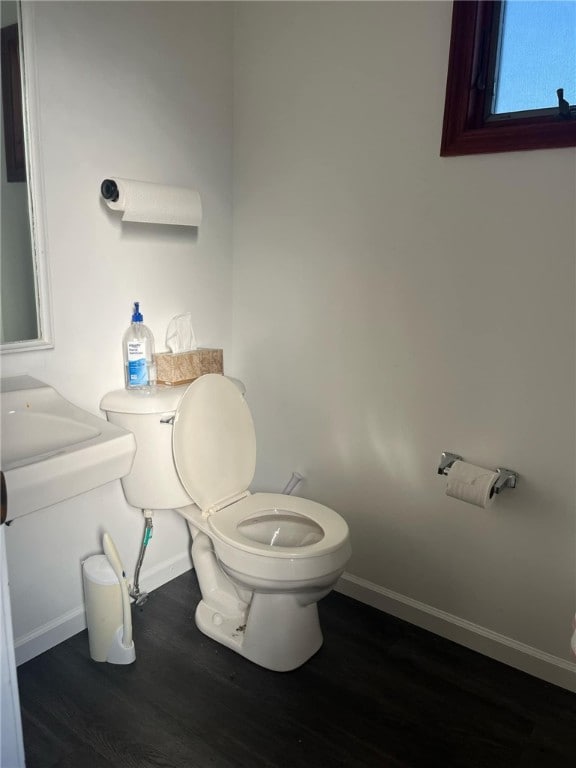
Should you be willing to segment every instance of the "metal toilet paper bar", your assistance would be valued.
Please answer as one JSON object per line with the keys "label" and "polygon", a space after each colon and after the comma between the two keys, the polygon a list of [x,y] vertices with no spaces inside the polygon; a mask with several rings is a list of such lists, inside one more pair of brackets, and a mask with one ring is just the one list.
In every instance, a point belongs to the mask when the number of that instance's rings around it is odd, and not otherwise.
{"label": "metal toilet paper bar", "polygon": [[[497,468],[498,477],[494,484],[493,492],[499,494],[505,488],[515,488],[518,480],[518,473],[512,470],[505,468]],[[464,461],[461,456],[453,453],[444,451],[441,455],[441,460],[438,469],[438,474],[443,475],[448,475],[451,467],[457,461]]]}

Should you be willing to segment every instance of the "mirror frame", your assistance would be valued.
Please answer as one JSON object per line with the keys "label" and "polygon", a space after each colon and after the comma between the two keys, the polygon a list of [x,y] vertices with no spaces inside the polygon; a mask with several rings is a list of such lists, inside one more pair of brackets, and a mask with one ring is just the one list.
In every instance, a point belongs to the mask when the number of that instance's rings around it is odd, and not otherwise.
{"label": "mirror frame", "polygon": [[18,15],[21,83],[27,182],[27,191],[34,276],[38,333],[38,338],[0,344],[0,354],[47,349],[54,348],[51,306],[50,282],[47,255],[47,242],[44,215],[45,208],[40,203],[45,198],[40,146],[40,113],[37,88],[38,76],[35,54],[34,4],[18,2]]}

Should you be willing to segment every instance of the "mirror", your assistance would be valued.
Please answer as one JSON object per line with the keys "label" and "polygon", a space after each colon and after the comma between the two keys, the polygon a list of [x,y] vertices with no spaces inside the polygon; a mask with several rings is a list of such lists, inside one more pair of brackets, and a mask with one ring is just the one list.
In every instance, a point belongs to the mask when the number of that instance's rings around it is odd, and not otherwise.
{"label": "mirror", "polygon": [[40,201],[41,179],[38,159],[39,147],[35,109],[35,92],[33,36],[33,4],[21,4],[15,0],[0,0],[2,87],[2,103],[0,132],[2,139],[0,171],[1,181],[1,217],[2,225],[0,259],[0,351],[5,352],[30,350],[52,346],[46,261]]}

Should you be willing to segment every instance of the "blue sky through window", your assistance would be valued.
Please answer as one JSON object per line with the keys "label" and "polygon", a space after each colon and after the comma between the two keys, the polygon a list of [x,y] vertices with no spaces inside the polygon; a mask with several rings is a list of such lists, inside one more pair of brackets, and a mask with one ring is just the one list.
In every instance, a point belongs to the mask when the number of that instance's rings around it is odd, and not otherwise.
{"label": "blue sky through window", "polygon": [[493,110],[495,114],[553,107],[558,106],[557,89],[564,88],[564,98],[572,105],[576,104],[576,0],[506,0],[504,4],[504,15],[501,36],[499,66],[496,76],[496,85]]}

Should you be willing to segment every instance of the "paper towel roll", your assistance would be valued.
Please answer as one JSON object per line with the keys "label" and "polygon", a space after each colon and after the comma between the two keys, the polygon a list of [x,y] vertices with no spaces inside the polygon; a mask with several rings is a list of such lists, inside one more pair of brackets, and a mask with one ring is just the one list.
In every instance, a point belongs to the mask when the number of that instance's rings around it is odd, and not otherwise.
{"label": "paper towel roll", "polygon": [[195,190],[127,179],[113,177],[105,180],[102,184],[101,190],[109,209],[123,211],[122,221],[132,222],[157,223],[191,226],[199,226],[202,219],[202,207],[199,193]]}
{"label": "paper towel roll", "polygon": [[495,482],[498,477],[498,473],[457,459],[448,471],[446,493],[449,496],[470,503],[483,508],[487,507],[492,501],[492,490]]}

